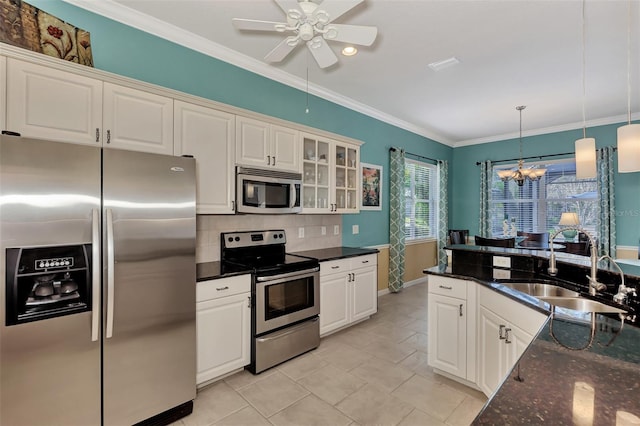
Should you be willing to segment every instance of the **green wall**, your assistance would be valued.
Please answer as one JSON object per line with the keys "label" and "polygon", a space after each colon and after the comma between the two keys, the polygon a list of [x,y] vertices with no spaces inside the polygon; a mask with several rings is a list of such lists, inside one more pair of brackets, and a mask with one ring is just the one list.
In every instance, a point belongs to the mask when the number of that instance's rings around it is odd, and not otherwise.
{"label": "green wall", "polygon": [[[456,171],[451,180],[450,222],[452,229],[470,229],[470,235],[477,235],[479,227],[479,168],[476,164],[477,161],[519,158],[519,144],[517,139],[513,139],[485,144],[455,148],[453,154],[453,167]],[[617,245],[638,246],[640,234],[640,173],[628,173],[618,174],[616,161],[615,188],[615,206],[617,222]],[[574,141],[582,137],[582,129],[574,130],[523,138],[523,157],[574,152]],[[616,146],[617,128],[626,123],[591,128],[587,129],[587,137],[594,137],[598,148],[606,146]]]}
{"label": "green wall", "polygon": [[[343,245],[352,246],[368,246],[388,243],[389,225],[388,198],[388,148],[392,146],[401,147],[412,153],[452,161],[452,148],[338,105],[312,96],[309,100],[310,114],[305,113],[306,93],[234,66],[89,12],[58,0],[32,0],[28,3],[90,32],[95,67],[99,69],[192,94],[220,102],[357,139],[365,142],[361,150],[361,161],[384,166],[383,211],[366,211],[358,215],[344,215]],[[360,230],[359,235],[351,235],[352,224],[359,224]]]}

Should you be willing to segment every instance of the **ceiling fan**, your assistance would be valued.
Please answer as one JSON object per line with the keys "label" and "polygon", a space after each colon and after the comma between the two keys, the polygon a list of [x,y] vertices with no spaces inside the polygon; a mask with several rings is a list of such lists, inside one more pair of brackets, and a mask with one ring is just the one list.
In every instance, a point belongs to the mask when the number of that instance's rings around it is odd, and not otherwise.
{"label": "ceiling fan", "polygon": [[358,45],[369,46],[373,43],[377,35],[377,28],[372,26],[362,26],[338,24],[334,24],[333,21],[360,3],[365,0],[324,0],[320,4],[307,0],[274,0],[286,14],[287,23],[236,18],[232,19],[233,25],[239,30],[262,31],[272,31],[294,34],[287,37],[265,56],[265,60],[269,62],[281,62],[301,42],[305,42],[320,68],[326,68],[336,63],[338,59],[326,41],[335,41]]}

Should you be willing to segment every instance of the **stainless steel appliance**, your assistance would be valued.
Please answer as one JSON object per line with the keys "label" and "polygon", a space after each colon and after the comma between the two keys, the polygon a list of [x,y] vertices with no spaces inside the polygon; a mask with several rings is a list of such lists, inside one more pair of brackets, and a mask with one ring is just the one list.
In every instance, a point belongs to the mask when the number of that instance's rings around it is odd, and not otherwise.
{"label": "stainless steel appliance", "polygon": [[195,391],[195,188],[193,159],[108,149],[0,135],[0,318],[0,425],[122,425],[142,422],[162,425],[191,412]]}
{"label": "stainless steel appliance", "polygon": [[286,235],[284,230],[233,232],[221,234],[221,254],[223,271],[244,270],[248,268],[253,269],[252,304],[252,352],[250,370],[256,374],[287,360],[317,347],[320,341],[319,330],[320,297],[319,292],[319,264],[317,260],[286,254]]}
{"label": "stainless steel appliance", "polygon": [[302,175],[298,173],[294,173],[245,167],[237,167],[236,180],[237,184],[236,211],[240,213],[260,213],[264,214],[297,213],[301,211],[300,199],[301,195]]}

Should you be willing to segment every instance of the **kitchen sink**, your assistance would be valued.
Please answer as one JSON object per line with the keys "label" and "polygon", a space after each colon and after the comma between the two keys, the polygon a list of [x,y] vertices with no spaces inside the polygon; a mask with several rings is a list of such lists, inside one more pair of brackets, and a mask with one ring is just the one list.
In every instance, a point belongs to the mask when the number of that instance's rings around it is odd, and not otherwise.
{"label": "kitchen sink", "polygon": [[573,310],[581,312],[608,313],[624,313],[626,311],[614,306],[611,306],[597,301],[583,297],[577,292],[554,284],[535,282],[517,282],[499,281],[500,285],[533,297],[554,306]]}
{"label": "kitchen sink", "polygon": [[504,286],[535,297],[541,299],[545,299],[549,297],[579,297],[579,293],[556,285],[539,283],[507,283],[501,282],[500,284]]}
{"label": "kitchen sink", "polygon": [[606,313],[625,313],[626,311],[622,309],[589,299],[581,297],[546,297],[541,299],[550,304],[557,307],[565,308],[583,312]]}

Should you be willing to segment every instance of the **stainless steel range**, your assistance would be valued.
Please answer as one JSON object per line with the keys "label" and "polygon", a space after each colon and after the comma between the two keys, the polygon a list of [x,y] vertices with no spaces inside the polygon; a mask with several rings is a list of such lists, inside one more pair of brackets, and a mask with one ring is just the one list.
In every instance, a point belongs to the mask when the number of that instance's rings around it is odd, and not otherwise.
{"label": "stainless steel range", "polygon": [[296,356],[313,349],[319,345],[319,314],[320,310],[319,279],[319,261],[285,253],[286,235],[284,230],[221,233],[221,255],[223,272],[252,269],[253,273],[252,298],[252,355],[249,370],[256,374]]}

